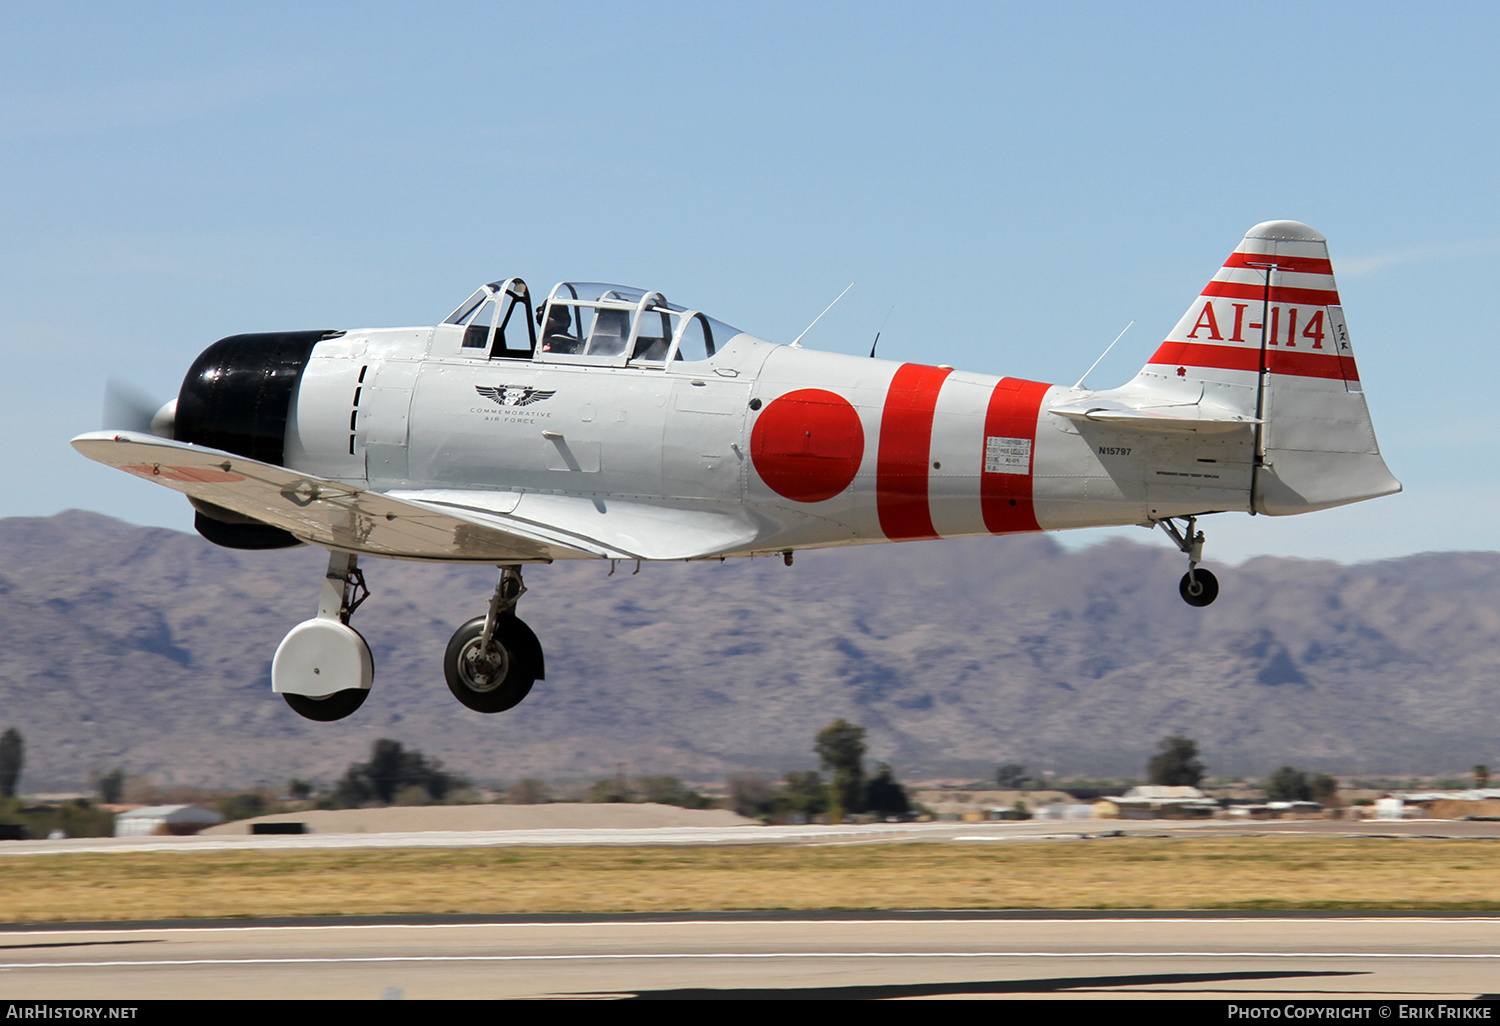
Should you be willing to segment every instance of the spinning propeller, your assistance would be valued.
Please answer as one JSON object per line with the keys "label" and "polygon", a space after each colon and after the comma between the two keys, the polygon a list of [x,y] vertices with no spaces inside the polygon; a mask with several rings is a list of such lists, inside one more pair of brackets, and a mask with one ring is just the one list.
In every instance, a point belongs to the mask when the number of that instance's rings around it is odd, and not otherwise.
{"label": "spinning propeller", "polygon": [[116,379],[107,379],[104,393],[101,428],[105,430],[125,430],[153,434],[159,437],[171,439],[173,435],[177,399],[173,399],[164,404],[158,404],[155,399]]}

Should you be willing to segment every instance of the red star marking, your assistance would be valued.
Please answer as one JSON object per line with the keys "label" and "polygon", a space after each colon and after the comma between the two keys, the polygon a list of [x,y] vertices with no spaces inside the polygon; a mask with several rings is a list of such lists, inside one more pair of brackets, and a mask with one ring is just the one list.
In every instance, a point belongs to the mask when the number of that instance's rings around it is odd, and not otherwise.
{"label": "red star marking", "polygon": [[1179,366],[1176,370],[1177,375],[1180,377],[1185,377],[1186,373],[1186,368],[1183,366]]}

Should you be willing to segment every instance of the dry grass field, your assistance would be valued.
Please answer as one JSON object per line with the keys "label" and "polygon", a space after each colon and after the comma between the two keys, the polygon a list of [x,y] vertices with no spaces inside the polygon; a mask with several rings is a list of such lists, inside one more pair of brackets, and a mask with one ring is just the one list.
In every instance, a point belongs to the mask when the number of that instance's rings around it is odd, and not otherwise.
{"label": "dry grass field", "polygon": [[1500,842],[1484,839],[1219,838],[1130,838],[963,846],[946,844],[668,848],[543,848],[14,856],[0,859],[0,919],[13,922],[363,914],[600,912],[783,909],[1500,909]]}

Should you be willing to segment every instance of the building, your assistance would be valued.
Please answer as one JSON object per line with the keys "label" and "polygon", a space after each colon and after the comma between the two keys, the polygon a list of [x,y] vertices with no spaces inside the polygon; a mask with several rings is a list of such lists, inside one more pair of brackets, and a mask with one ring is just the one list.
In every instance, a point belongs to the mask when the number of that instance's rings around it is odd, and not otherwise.
{"label": "building", "polygon": [[1218,811],[1218,803],[1208,797],[1196,787],[1186,786],[1143,785],[1131,788],[1124,796],[1102,798],[1094,803],[1094,817],[1101,818],[1147,819],[1152,818],[1208,818]]}
{"label": "building", "polygon": [[225,818],[220,813],[194,805],[163,805],[142,807],[117,815],[115,821],[115,837],[166,835],[193,835],[206,827],[223,822]]}

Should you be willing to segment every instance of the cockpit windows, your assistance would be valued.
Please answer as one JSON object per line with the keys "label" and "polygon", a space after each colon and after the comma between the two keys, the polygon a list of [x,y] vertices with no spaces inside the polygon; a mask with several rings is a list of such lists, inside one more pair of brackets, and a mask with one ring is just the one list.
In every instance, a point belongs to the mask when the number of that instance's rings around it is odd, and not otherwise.
{"label": "cockpit windows", "polygon": [[528,359],[532,357],[536,340],[528,290],[524,282],[515,277],[502,282],[490,283],[479,290],[445,320],[445,324],[463,326],[464,332],[461,349],[474,351],[473,355],[481,356],[488,352],[490,358]]}
{"label": "cockpit windows", "polygon": [[681,336],[675,359],[690,361],[706,360],[715,354],[715,339],[707,317],[701,314],[695,314],[688,319],[681,330]]}
{"label": "cockpit windows", "polygon": [[499,306],[490,298],[468,319],[462,344],[463,348],[487,349]]}
{"label": "cockpit windows", "polygon": [[632,361],[659,362],[666,360],[674,334],[675,319],[673,314],[660,306],[644,310],[637,318],[638,328],[632,352]]}
{"label": "cockpit windows", "polygon": [[497,287],[495,283],[478,290],[445,320],[443,324],[464,324],[471,318],[480,305],[486,301]]}
{"label": "cockpit windows", "polygon": [[624,353],[631,333],[631,317],[626,310],[604,308],[597,310],[594,317],[585,354],[596,357],[613,357]]}
{"label": "cockpit windows", "polygon": [[546,305],[540,359],[640,366],[664,366],[669,362],[706,360],[740,331],[704,315],[667,302],[661,294],[612,284],[563,283],[555,287]]}

